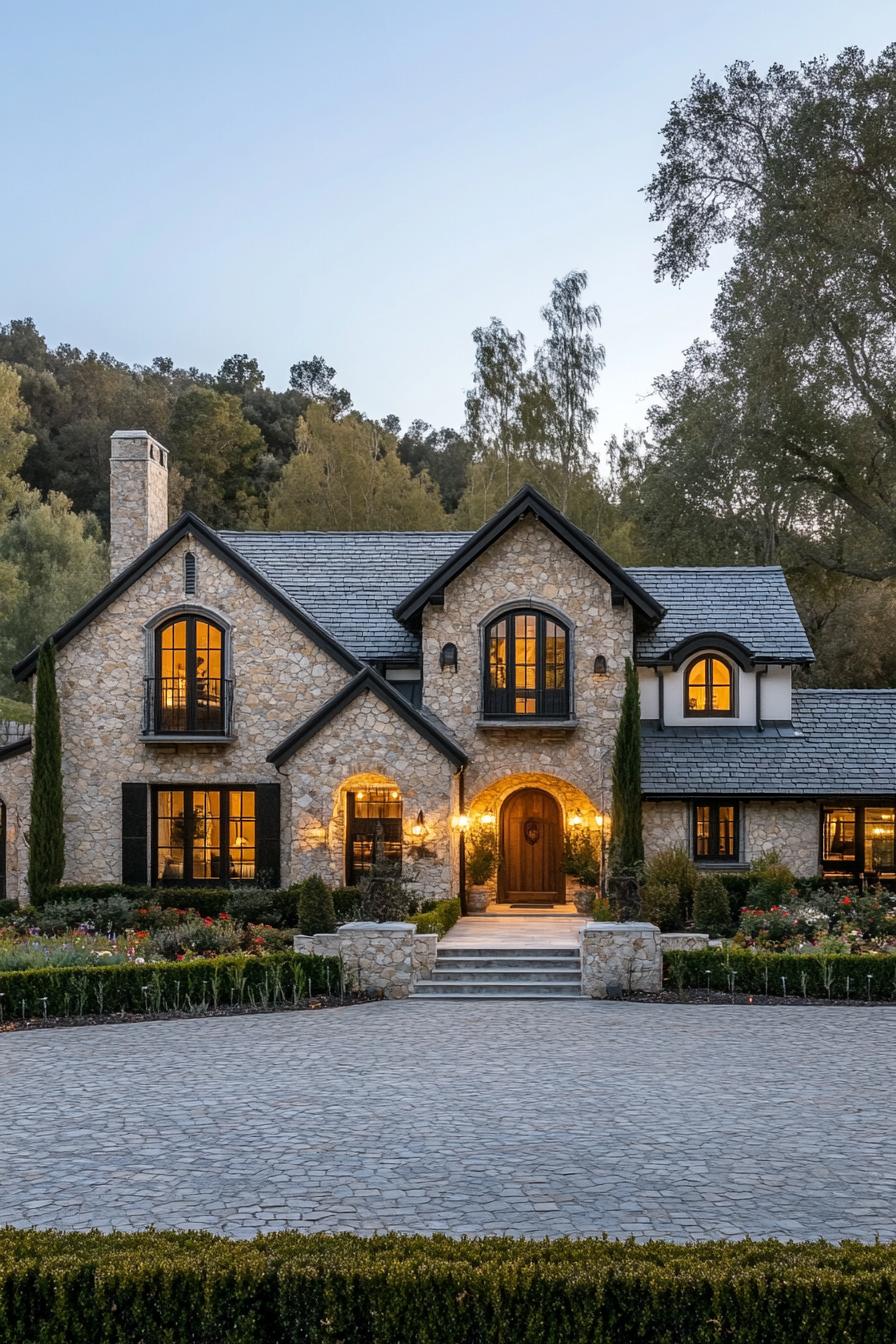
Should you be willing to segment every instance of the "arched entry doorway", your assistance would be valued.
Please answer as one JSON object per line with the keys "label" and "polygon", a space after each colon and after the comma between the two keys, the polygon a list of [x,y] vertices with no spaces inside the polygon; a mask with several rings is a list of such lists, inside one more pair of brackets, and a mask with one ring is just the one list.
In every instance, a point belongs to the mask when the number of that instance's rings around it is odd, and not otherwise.
{"label": "arched entry doorway", "polygon": [[563,867],[563,832],[560,806],[551,795],[539,788],[523,788],[510,795],[503,804],[500,817],[501,859],[498,894],[499,901],[514,904],[526,904],[564,902],[565,886]]}

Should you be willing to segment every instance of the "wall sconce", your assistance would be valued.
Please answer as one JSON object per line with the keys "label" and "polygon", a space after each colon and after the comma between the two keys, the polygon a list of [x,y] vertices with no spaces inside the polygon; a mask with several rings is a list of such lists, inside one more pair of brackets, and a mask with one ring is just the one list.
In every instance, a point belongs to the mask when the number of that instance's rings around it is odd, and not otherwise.
{"label": "wall sconce", "polygon": [[452,818],[452,825],[457,829],[464,831],[468,829],[470,824],[470,819],[468,815],[464,814],[460,814]]}
{"label": "wall sconce", "polygon": [[355,792],[355,798],[360,801],[365,798],[365,793],[362,789]]}
{"label": "wall sconce", "polygon": [[594,676],[602,676],[607,674],[608,668],[606,656],[599,654],[594,657],[593,672]]}
{"label": "wall sconce", "polygon": [[594,817],[594,824],[597,829],[602,829],[604,825],[604,817],[602,813],[596,813]]}
{"label": "wall sconce", "polygon": [[494,813],[486,812],[481,815],[480,820],[481,824],[487,826],[491,826],[495,824],[496,818]]}
{"label": "wall sconce", "polygon": [[413,836],[418,838],[424,835],[425,827],[424,812],[420,810],[417,815],[416,820],[410,829]]}
{"label": "wall sconce", "polygon": [[583,825],[583,819],[581,815],[577,813],[572,813],[569,818],[569,826],[576,827]]}
{"label": "wall sconce", "polygon": [[400,792],[397,790],[391,790],[389,795],[391,800],[395,801],[399,800],[400,796]]}
{"label": "wall sconce", "polygon": [[450,670],[455,674],[458,669],[458,653],[457,646],[453,643],[445,643],[440,651],[439,662],[441,670]]}

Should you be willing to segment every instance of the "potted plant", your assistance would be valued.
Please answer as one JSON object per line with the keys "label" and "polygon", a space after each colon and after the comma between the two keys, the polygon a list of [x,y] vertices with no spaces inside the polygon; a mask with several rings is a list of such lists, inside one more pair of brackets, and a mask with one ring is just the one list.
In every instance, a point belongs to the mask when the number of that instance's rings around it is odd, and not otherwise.
{"label": "potted plant", "polygon": [[466,876],[467,880],[466,905],[468,913],[482,913],[487,907],[492,896],[488,884],[496,872],[498,860],[497,839],[493,828],[480,826],[471,831],[466,838]]}

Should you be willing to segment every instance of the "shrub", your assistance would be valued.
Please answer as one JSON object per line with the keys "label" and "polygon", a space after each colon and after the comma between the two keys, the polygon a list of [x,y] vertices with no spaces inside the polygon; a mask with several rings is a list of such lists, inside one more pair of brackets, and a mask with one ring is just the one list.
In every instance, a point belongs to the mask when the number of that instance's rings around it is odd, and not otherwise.
{"label": "shrub", "polygon": [[8,899],[0,900],[0,919],[10,916],[19,914],[22,908],[16,900]]}
{"label": "shrub", "polygon": [[792,870],[782,863],[776,851],[767,851],[751,863],[747,876],[747,903],[755,908],[769,909],[773,905],[784,904],[794,889],[796,880]]}
{"label": "shrub", "polygon": [[101,900],[87,899],[48,903],[35,912],[35,926],[47,934],[59,933],[88,924],[101,933],[120,933],[129,928],[144,928],[149,927],[137,912],[141,908],[137,902],[117,894]]}
{"label": "shrub", "polygon": [[369,1237],[281,1232],[236,1242],[204,1232],[79,1233],[7,1228],[0,1232],[0,1338],[7,1344],[61,1344],[75,1339],[120,1344],[141,1340],[178,1344],[280,1344],[300,1340],[323,1344],[366,1341],[381,1344],[472,1344],[609,1344],[700,1344],[723,1339],[731,1344],[890,1344],[896,1334],[896,1247],[847,1243],[713,1242],[690,1244],[616,1242],[600,1239],[537,1241],[504,1237],[460,1239],[389,1234]]}
{"label": "shrub", "polygon": [[246,951],[286,951],[291,949],[293,945],[293,931],[262,924],[250,924],[246,926],[243,941]]}
{"label": "shrub", "polygon": [[714,874],[704,874],[699,879],[694,893],[693,908],[693,916],[696,929],[714,936],[723,936],[731,930],[730,904],[727,891],[718,876]]}
{"label": "shrub", "polygon": [[56,684],[54,646],[49,638],[41,647],[38,658],[36,677],[34,730],[33,735],[28,875],[28,886],[32,902],[36,905],[45,903],[63,875],[65,864],[65,841],[63,823],[62,759],[59,702]]}
{"label": "shrub", "polygon": [[593,904],[591,915],[592,920],[600,922],[613,922],[614,918],[614,914],[611,906],[608,900],[603,896],[597,896]]}
{"label": "shrub", "polygon": [[295,894],[288,890],[257,888],[235,888],[227,893],[225,903],[221,908],[243,924],[262,924],[277,928],[293,928],[297,926],[297,904]]}
{"label": "shrub", "polygon": [[330,889],[318,875],[306,879],[294,888],[297,899],[298,924],[302,934],[309,935],[334,932],[336,928],[336,918],[332,894]]}
{"label": "shrub", "polygon": [[465,854],[466,876],[468,886],[483,886],[493,877],[497,867],[498,857],[498,849],[497,838],[494,827],[479,826],[471,830],[465,839]]}
{"label": "shrub", "polygon": [[564,864],[565,872],[577,878],[582,885],[595,887],[600,879],[600,867],[599,858],[591,832],[584,827],[575,827],[566,832],[564,844]]}
{"label": "shrub", "polygon": [[170,959],[191,952],[199,954],[224,954],[237,951],[240,946],[240,931],[229,917],[215,920],[210,917],[193,916],[171,925],[158,928],[152,933],[147,945],[148,954]]}
{"label": "shrub", "polygon": [[693,862],[685,850],[678,846],[658,853],[652,857],[645,867],[644,883],[646,887],[654,884],[673,885],[679,890],[679,918],[682,924],[691,918],[693,905],[693,894],[699,878],[699,874]]}
{"label": "shrub", "polygon": [[284,890],[241,887],[187,887],[126,885],[120,884],[61,884],[50,893],[53,903],[107,900],[114,896],[123,897],[144,906],[157,905],[166,908],[191,909],[202,915],[216,916],[225,911],[246,922],[279,922],[288,925],[295,923],[295,888]]}
{"label": "shrub", "polygon": [[420,914],[410,916],[409,922],[414,923],[417,933],[424,934],[436,934],[440,937],[444,936],[460,917],[461,912],[459,900],[455,898],[433,903],[432,908]]}
{"label": "shrub", "polygon": [[337,887],[332,892],[337,924],[354,921],[361,918],[362,898],[361,889],[355,886]]}
{"label": "shrub", "polygon": [[661,931],[670,931],[680,926],[681,894],[677,885],[671,882],[663,882],[655,880],[646,883],[641,890],[641,914],[644,919],[658,926]]}
{"label": "shrub", "polygon": [[731,990],[731,971],[736,971],[736,987],[738,991],[779,996],[786,992],[788,997],[806,996],[822,998],[889,1000],[896,998],[896,954],[852,955],[831,956],[823,952],[803,953],[747,950],[729,947],[723,949],[711,948],[692,951],[673,951],[664,953],[664,973],[677,987]]}
{"label": "shrub", "polygon": [[735,928],[739,922],[741,910],[749,904],[750,877],[745,873],[720,872],[716,874],[725,887],[729,898],[730,925]]}

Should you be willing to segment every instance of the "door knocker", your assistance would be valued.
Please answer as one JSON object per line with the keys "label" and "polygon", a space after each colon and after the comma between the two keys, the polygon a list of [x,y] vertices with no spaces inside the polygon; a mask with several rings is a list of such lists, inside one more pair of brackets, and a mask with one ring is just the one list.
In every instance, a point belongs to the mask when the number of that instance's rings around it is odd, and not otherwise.
{"label": "door knocker", "polygon": [[540,826],[537,820],[530,819],[525,822],[523,830],[524,838],[527,843],[533,846],[537,844],[540,838]]}

